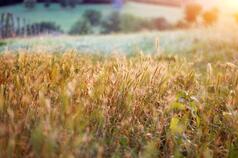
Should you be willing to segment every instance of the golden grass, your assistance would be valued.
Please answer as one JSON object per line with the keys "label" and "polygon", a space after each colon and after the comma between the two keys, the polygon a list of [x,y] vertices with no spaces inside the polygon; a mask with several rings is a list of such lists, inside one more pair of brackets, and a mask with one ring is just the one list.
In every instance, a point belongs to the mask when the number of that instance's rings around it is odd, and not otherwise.
{"label": "golden grass", "polygon": [[0,157],[59,157],[63,158],[80,157],[144,157],[236,157],[238,153],[238,71],[235,60],[231,60],[235,55],[231,54],[229,60],[222,61],[212,60],[215,56],[203,58],[201,54],[189,56],[189,58],[172,56],[154,56],[136,55],[129,57],[114,55],[105,57],[66,52],[62,54],[26,53],[22,52],[14,54],[8,53],[0,55]]}

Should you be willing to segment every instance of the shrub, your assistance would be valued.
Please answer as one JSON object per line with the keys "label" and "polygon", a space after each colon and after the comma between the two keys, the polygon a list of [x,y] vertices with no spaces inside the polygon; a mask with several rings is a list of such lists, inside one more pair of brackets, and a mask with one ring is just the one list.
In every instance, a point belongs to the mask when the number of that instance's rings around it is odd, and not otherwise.
{"label": "shrub", "polygon": [[63,32],[60,27],[61,26],[59,26],[52,22],[38,22],[40,23],[35,23],[31,24],[30,28],[31,27],[35,26],[33,27],[40,29],[38,30],[39,32],[37,33],[52,32]]}
{"label": "shrub", "polygon": [[94,10],[88,10],[84,12],[83,17],[83,18],[88,19],[91,25],[96,26],[100,24],[102,16],[101,12]]}
{"label": "shrub", "polygon": [[114,13],[105,19],[102,23],[103,34],[104,33],[121,32],[133,32],[140,31],[144,29],[151,29],[153,28],[153,24],[152,21],[140,18],[137,17],[132,15],[126,14],[120,15],[120,14],[116,12]]}
{"label": "shrub", "polygon": [[67,5],[67,0],[60,0],[60,3],[61,7],[64,7],[62,8],[67,7],[68,3]]}
{"label": "shrub", "polygon": [[219,12],[217,8],[215,8],[204,12],[203,15],[203,20],[206,25],[211,25],[215,23],[216,21],[217,23],[218,17]]}
{"label": "shrub", "polygon": [[102,33],[108,33],[117,32],[121,31],[120,26],[121,19],[120,18],[120,14],[117,12],[115,12],[113,13],[105,19],[102,23]]}
{"label": "shrub", "polygon": [[[5,46],[7,43],[3,41],[0,41],[0,47]],[[0,37],[1,39],[1,35]]]}
{"label": "shrub", "polygon": [[52,0],[45,0],[45,4],[43,5],[47,8],[50,7],[51,1]]}
{"label": "shrub", "polygon": [[36,0],[24,0],[24,3],[25,7],[29,9],[33,9],[35,6]]}
{"label": "shrub", "polygon": [[69,4],[71,8],[75,8],[77,3],[77,0],[69,0]]}
{"label": "shrub", "polygon": [[126,14],[120,16],[120,30],[123,32],[133,32],[140,31],[144,29],[149,29],[153,27],[153,25],[151,21],[136,17],[132,15]]}
{"label": "shrub", "polygon": [[187,21],[183,20],[181,20],[177,22],[174,27],[177,28],[182,29],[186,29],[190,27],[190,25]]}
{"label": "shrub", "polygon": [[188,4],[185,8],[185,14],[186,18],[185,16],[186,21],[191,22],[189,23],[193,23],[196,22],[199,15],[201,14],[202,10],[202,6],[200,4],[196,3],[192,3]]}
{"label": "shrub", "polygon": [[159,18],[153,19],[153,23],[155,28],[159,30],[164,30],[172,28],[171,27],[171,25],[165,18],[161,17]]}
{"label": "shrub", "polygon": [[90,23],[87,19],[82,19],[84,20],[80,20],[74,24],[72,28],[70,29],[69,34],[73,35],[80,34],[89,34],[93,32],[92,27]]}

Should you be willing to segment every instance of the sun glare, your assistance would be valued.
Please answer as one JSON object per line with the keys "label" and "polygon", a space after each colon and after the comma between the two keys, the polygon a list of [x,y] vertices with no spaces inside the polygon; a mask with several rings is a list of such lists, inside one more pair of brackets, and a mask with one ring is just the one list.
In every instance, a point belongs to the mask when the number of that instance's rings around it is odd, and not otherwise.
{"label": "sun glare", "polygon": [[221,6],[227,8],[227,9],[231,9],[231,11],[238,11],[238,0],[220,0],[221,2]]}

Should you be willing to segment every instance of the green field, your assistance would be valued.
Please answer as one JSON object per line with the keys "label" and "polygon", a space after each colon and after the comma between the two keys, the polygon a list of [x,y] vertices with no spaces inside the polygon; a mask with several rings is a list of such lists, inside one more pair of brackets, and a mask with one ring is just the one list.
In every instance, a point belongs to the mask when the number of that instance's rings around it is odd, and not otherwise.
{"label": "green field", "polygon": [[[18,5],[6,7],[1,7],[0,10],[0,14],[5,12],[9,12],[14,14],[20,17],[25,18],[31,23],[36,22],[48,21],[55,22],[58,26],[59,24],[64,31],[69,31],[69,30],[72,26],[80,17],[85,11],[91,9],[100,11],[103,15],[107,15],[113,11],[113,7],[112,6],[108,4],[104,5],[79,5],[75,8],[74,9],[68,8],[62,10],[62,8],[57,4],[52,4],[50,8],[46,9],[43,4],[37,4],[35,8],[32,10],[27,9],[22,5]],[[127,3],[124,7],[121,12],[123,13],[127,13],[145,18],[164,17],[169,21],[171,22],[175,22],[183,18],[183,13],[182,9],[172,7],[160,6],[155,6],[146,4],[132,3]]]}

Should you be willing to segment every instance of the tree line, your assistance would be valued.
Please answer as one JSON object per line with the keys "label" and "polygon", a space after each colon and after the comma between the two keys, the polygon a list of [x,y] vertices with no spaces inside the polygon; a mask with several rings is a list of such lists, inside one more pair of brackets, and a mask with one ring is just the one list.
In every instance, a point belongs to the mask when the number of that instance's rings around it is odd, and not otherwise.
{"label": "tree line", "polygon": [[51,22],[47,22],[31,23],[24,18],[21,18],[16,16],[11,13],[2,13],[0,16],[0,39],[15,37],[19,37],[36,36],[41,34],[45,34],[62,33],[60,27]]}
{"label": "tree line", "polygon": [[[113,0],[75,0],[75,2],[69,2],[72,0],[37,0],[37,2],[48,4],[53,3],[60,3],[62,5],[66,5],[72,3],[77,3],[75,4],[80,3],[109,3]],[[14,4],[21,3],[25,2],[25,0],[0,0],[0,6],[12,5]],[[33,3],[36,3],[36,1],[34,2],[33,0]]]}
{"label": "tree line", "polygon": [[66,7],[70,7],[74,8],[77,4],[86,3],[108,3],[112,1],[113,0],[56,0],[58,1],[52,0],[24,0],[24,3],[26,7],[32,9],[30,8],[34,8],[35,4],[38,2],[43,2],[45,5],[45,7],[50,7],[51,3],[56,2],[60,4],[62,8]]}

